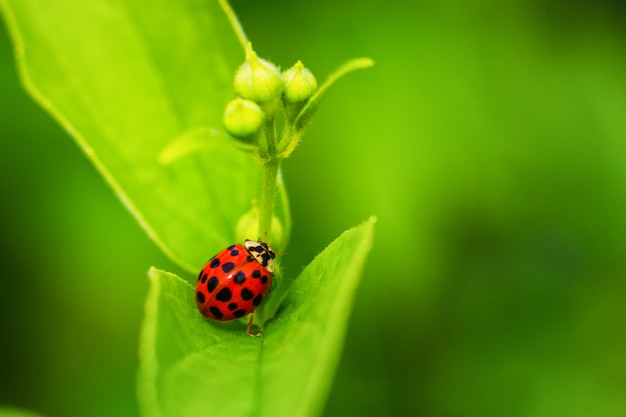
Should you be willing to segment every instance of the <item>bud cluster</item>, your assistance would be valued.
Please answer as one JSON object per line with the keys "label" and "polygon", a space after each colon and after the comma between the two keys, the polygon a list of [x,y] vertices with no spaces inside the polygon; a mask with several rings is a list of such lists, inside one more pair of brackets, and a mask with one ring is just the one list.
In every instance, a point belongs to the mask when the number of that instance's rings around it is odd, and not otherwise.
{"label": "bud cluster", "polygon": [[299,61],[291,68],[282,73],[274,64],[257,56],[249,42],[246,49],[246,60],[236,71],[234,79],[234,90],[238,97],[227,105],[223,120],[226,131],[234,137],[251,142],[255,141],[264,124],[273,122],[282,101],[288,120],[293,120],[298,111],[317,90],[317,81],[311,72]]}

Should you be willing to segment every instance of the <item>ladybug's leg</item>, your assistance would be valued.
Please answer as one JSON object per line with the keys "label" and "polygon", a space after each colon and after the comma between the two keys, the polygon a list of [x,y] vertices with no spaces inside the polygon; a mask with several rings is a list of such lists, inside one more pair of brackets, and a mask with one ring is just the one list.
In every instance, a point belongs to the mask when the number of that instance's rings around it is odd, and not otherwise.
{"label": "ladybug's leg", "polygon": [[258,331],[252,332],[251,330],[253,325],[254,317],[254,312],[250,313],[250,319],[247,328],[247,334],[252,337],[257,337],[261,335],[262,333],[262,331]]}

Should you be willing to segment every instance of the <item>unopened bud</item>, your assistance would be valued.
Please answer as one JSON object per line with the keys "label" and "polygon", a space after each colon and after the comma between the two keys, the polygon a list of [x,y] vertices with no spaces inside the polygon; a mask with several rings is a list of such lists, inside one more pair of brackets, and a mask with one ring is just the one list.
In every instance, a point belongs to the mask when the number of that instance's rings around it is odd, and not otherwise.
{"label": "unopened bud", "polygon": [[287,103],[296,103],[305,101],[313,95],[317,89],[318,85],[316,79],[309,69],[304,66],[300,60],[294,66],[284,72],[283,77],[285,85],[283,97]]}
{"label": "unopened bud", "polygon": [[248,138],[258,132],[264,121],[264,114],[260,107],[255,103],[249,100],[238,98],[229,103],[226,108],[223,119],[224,126],[227,132],[233,136],[239,138]]}
{"label": "unopened bud", "polygon": [[280,71],[275,65],[258,57],[249,42],[246,49],[246,62],[240,66],[236,72],[234,82],[234,87],[236,94],[243,98],[259,103],[264,103],[279,97],[282,91],[283,85]]}

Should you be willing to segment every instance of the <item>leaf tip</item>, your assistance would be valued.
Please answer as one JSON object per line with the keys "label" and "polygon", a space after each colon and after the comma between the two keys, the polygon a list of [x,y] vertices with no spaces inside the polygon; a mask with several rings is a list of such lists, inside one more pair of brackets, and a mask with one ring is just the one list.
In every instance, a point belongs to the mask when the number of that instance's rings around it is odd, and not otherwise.
{"label": "leaf tip", "polygon": [[372,215],[360,224],[351,229],[350,230],[363,228],[361,229],[367,229],[368,231],[372,231],[374,226],[378,221],[378,217],[374,215]]}
{"label": "leaf tip", "polygon": [[359,67],[362,68],[367,68],[371,67],[375,65],[375,61],[372,59],[368,57],[360,57],[362,58],[358,58],[354,61],[358,62]]}
{"label": "leaf tip", "polygon": [[157,271],[157,268],[155,266],[151,266],[148,271],[147,274],[150,279],[154,279]]}

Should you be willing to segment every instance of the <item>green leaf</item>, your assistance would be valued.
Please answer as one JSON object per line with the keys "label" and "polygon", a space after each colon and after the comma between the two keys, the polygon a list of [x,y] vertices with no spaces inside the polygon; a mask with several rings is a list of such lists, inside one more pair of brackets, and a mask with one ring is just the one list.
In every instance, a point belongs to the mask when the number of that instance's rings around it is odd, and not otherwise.
{"label": "green leaf", "polygon": [[0,417],[41,417],[41,415],[28,410],[25,410],[17,408],[4,406],[0,406]]}
{"label": "green leaf", "polygon": [[151,285],[147,301],[140,348],[139,398],[145,416],[259,416],[286,417],[315,416],[321,413],[339,358],[355,292],[367,254],[372,244],[374,217],[362,225],[344,233],[315,258],[295,281],[281,311],[264,329],[264,334],[258,338],[249,338],[242,323],[217,323],[206,320],[196,309],[193,286],[172,274],[155,269],[150,270]]}
{"label": "green leaf", "polygon": [[177,138],[189,131],[221,129],[224,104],[234,97],[232,79],[235,68],[244,60],[243,49],[218,1],[118,0],[93,0],[82,2],[67,0],[0,0],[1,6],[16,47],[16,55],[22,80],[28,91],[75,139],[122,201],[154,240],[175,261],[192,272],[204,262],[208,254],[242,238],[235,235],[235,226],[242,215],[250,210],[259,190],[260,167],[252,157],[230,146],[214,146],[166,165],[159,163],[159,155]]}

